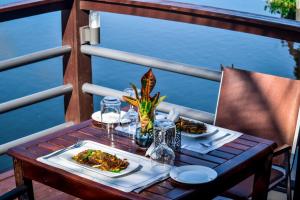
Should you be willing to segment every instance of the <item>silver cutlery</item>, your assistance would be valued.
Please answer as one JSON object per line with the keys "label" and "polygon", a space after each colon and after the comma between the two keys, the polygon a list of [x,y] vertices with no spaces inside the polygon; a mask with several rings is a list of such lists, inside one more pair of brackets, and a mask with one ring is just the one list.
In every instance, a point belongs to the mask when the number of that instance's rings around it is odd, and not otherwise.
{"label": "silver cutlery", "polygon": [[56,156],[65,152],[69,150],[81,147],[84,143],[83,141],[79,141],[73,145],[63,149],[57,151],[49,155],[44,157],[44,159],[48,159],[52,157]]}
{"label": "silver cutlery", "polygon": [[199,144],[203,146],[208,148],[209,147],[213,146],[214,142],[219,141],[231,135],[230,133],[226,133],[226,134],[211,141],[207,142],[200,142]]}
{"label": "silver cutlery", "polygon": [[209,136],[215,135],[215,134],[219,132],[219,129],[214,130],[213,132],[211,132]]}

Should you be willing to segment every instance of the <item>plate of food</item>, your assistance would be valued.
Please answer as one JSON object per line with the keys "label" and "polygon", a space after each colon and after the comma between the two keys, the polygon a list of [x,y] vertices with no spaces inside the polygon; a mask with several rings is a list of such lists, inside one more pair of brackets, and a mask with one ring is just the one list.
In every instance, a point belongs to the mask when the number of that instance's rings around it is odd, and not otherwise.
{"label": "plate of food", "polygon": [[180,117],[178,121],[176,123],[176,127],[180,130],[182,135],[187,137],[196,138],[203,137],[207,137],[217,133],[218,131],[219,130],[215,127],[211,125],[206,124],[202,122],[190,119]]}
{"label": "plate of food", "polygon": [[86,140],[82,142],[82,146],[75,148],[69,147],[69,150],[65,151],[58,155],[56,157],[80,167],[109,177],[117,177],[125,175],[139,169],[140,165],[137,161],[133,159],[131,154],[127,152],[104,145],[90,141]]}

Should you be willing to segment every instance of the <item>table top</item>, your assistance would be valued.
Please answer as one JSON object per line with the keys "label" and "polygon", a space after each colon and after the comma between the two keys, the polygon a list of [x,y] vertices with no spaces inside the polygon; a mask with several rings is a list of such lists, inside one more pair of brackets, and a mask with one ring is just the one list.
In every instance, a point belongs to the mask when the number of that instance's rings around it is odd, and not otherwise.
{"label": "table top", "polygon": [[271,154],[276,145],[274,142],[245,134],[233,141],[221,147],[206,154],[202,154],[182,149],[180,153],[176,153],[176,158],[175,165],[181,166],[182,165],[194,164],[207,166],[213,168],[217,171],[218,175],[217,179],[209,183],[200,185],[193,186],[176,183],[169,178],[146,189],[139,194],[132,192],[126,193],[77,176],[63,170],[52,167],[36,161],[36,158],[71,145],[80,140],[90,140],[124,150],[133,153],[144,155],[145,149],[140,148],[124,133],[112,131],[109,135],[106,130],[94,125],[91,120],[79,124],[11,149],[7,152],[10,156],[22,161],[23,177],[35,180],[70,194],[76,195],[81,198],[92,199],[98,199],[100,194],[102,198],[119,199],[169,199],[190,198],[196,196],[207,198],[213,197],[228,189],[254,172],[257,162],[264,160],[267,156]]}

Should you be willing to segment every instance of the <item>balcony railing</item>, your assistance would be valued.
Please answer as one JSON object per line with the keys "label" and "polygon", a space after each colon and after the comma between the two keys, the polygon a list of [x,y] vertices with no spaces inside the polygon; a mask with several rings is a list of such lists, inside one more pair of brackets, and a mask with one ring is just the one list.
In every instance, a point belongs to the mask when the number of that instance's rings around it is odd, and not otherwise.
{"label": "balcony railing", "polygon": [[[162,70],[219,82],[221,79],[221,71],[217,71],[202,67],[185,64],[121,51],[88,45],[81,45],[79,28],[88,24],[88,11],[92,10],[147,17],[208,26],[235,31],[298,42],[300,41],[300,23],[295,21],[270,17],[242,12],[210,7],[169,1],[151,0],[146,1],[144,0],[26,0],[21,2],[0,6],[0,22],[61,10],[62,34],[62,46],[2,61],[0,61],[0,72],[5,73],[5,71],[28,64],[63,55],[64,85],[6,102],[0,104],[0,114],[6,112],[52,98],[60,95],[64,95],[65,103],[65,123],[41,132],[0,145],[0,154],[3,154],[9,148],[29,141],[90,118],[93,111],[93,100],[92,95],[99,95],[103,96],[108,95],[119,97],[123,94],[122,92],[109,88],[92,84],[91,56],[98,56],[120,61],[137,64],[143,66],[150,66]],[[214,121],[214,114],[178,105],[167,103],[162,103],[157,109],[167,112],[173,107],[177,107],[181,115],[211,123]],[[295,191],[295,199],[299,198],[299,194]]]}

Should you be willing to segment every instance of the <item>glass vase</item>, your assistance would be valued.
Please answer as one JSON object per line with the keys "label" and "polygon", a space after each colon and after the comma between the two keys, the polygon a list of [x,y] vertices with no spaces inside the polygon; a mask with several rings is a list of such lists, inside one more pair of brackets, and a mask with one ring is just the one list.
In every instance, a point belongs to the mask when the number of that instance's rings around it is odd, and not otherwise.
{"label": "glass vase", "polygon": [[153,129],[152,129],[147,132],[143,132],[141,131],[141,127],[137,127],[135,136],[135,140],[136,144],[137,144],[142,148],[147,148],[152,144],[153,140]]}
{"label": "glass vase", "polygon": [[153,140],[153,129],[155,117],[155,113],[154,109],[152,112],[143,112],[142,110],[138,109],[139,119],[139,125],[136,130],[135,141],[139,146],[143,148],[147,148],[152,144]]}

